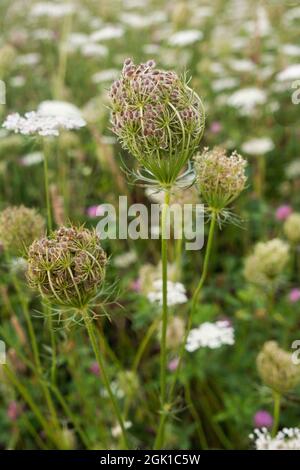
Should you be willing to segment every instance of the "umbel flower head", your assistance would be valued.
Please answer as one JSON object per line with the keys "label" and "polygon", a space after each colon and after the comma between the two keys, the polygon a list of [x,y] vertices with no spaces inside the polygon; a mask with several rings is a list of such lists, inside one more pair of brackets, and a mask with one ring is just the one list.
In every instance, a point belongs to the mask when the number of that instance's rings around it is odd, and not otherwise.
{"label": "umbel flower head", "polygon": [[12,206],[8,207],[0,213],[0,240],[8,253],[13,256],[19,256],[23,254],[35,239],[41,237],[45,230],[45,222],[42,216],[38,214],[36,210],[22,206]]}
{"label": "umbel flower head", "polygon": [[195,157],[195,162],[194,164],[199,192],[202,200],[211,209],[217,212],[221,211],[237,198],[244,188],[246,183],[247,178],[245,174],[245,169],[247,162],[235,151],[228,157],[224,148],[215,147],[211,150],[205,148],[203,152]]}
{"label": "umbel flower head", "polygon": [[70,227],[72,228],[61,227],[49,236],[33,242],[28,251],[28,264],[27,277],[31,287],[38,290],[45,299],[64,306],[81,309],[94,299],[104,280],[107,257],[100,244],[100,240],[96,232],[83,228]]}
{"label": "umbel flower head", "polygon": [[295,244],[299,244],[300,242],[300,214],[298,213],[292,213],[287,219],[284,224],[283,229],[286,236],[291,243]]}
{"label": "umbel flower head", "polygon": [[164,187],[172,186],[188,161],[196,151],[203,134],[205,122],[204,109],[200,98],[188,85],[185,79],[179,78],[175,72],[156,69],[154,60],[136,66],[131,59],[126,59],[124,65],[120,79],[114,82],[110,90],[110,95],[112,111],[112,129],[123,145],[154,178]]}
{"label": "umbel flower head", "polygon": [[264,344],[260,353],[258,354],[256,362],[259,375],[264,383],[277,392],[284,394],[295,388],[300,382],[300,368],[292,362],[292,354],[281,349],[275,341],[269,341]]}
{"label": "umbel flower head", "polygon": [[283,272],[289,260],[289,248],[288,244],[281,240],[276,238],[266,242],[260,242],[255,245],[253,253],[246,258],[244,269],[244,276],[248,281],[261,287],[268,287],[278,283]]}

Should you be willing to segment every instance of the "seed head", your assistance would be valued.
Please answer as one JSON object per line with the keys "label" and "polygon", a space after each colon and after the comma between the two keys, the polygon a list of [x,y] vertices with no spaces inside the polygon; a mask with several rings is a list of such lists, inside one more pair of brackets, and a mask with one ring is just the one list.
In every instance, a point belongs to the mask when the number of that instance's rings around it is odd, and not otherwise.
{"label": "seed head", "polygon": [[223,209],[236,199],[244,188],[247,178],[245,174],[246,161],[235,151],[229,156],[226,155],[226,151],[218,146],[210,150],[206,147],[203,152],[195,157],[195,168],[198,186],[202,200],[212,209],[219,211]]}
{"label": "seed head", "polygon": [[300,381],[300,368],[292,362],[292,354],[289,353],[280,348],[275,341],[267,341],[264,345],[256,360],[258,372],[263,382],[274,390],[280,393],[286,393],[293,389]]}
{"label": "seed head", "polygon": [[96,232],[81,228],[70,227],[72,228],[61,227],[61,228],[53,232],[49,237],[36,240],[29,249],[28,256],[28,266],[27,275],[28,281],[31,287],[38,290],[44,298],[55,303],[68,307],[81,308],[93,300],[103,282],[105,275],[105,268],[107,261],[107,257],[100,244],[100,240]]}
{"label": "seed head", "polygon": [[45,230],[45,222],[41,215],[39,215],[35,209],[28,208],[22,205],[20,206],[11,206],[7,208],[0,213],[0,239],[6,251],[13,256],[18,256],[22,255],[35,239],[41,237]]}
{"label": "seed head", "polygon": [[120,79],[114,82],[110,90],[110,95],[112,111],[112,128],[124,147],[149,171],[153,174],[162,185],[172,185],[189,159],[194,153],[198,146],[203,134],[205,119],[202,102],[196,93],[189,88],[185,80],[179,78],[175,72],[156,69],[154,60],[136,66],[131,59],[125,59]]}

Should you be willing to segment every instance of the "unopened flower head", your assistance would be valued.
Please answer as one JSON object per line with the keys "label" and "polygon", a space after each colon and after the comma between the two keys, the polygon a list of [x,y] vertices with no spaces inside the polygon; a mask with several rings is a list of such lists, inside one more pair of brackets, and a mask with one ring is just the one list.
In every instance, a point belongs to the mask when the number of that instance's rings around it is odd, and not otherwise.
{"label": "unopened flower head", "polygon": [[294,244],[299,244],[300,242],[300,213],[292,213],[286,220],[283,227],[284,231],[285,234],[289,241]]}
{"label": "unopened flower head", "polygon": [[272,437],[269,431],[265,427],[261,429],[254,429],[253,433],[249,437],[254,443],[257,450],[300,450],[300,428],[284,428],[280,431],[279,431],[275,437]]}
{"label": "unopened flower head", "polygon": [[99,238],[96,232],[82,228],[70,227],[72,228],[62,227],[52,233],[49,237],[38,240],[33,243],[29,249],[28,256],[28,267],[27,276],[30,286],[38,290],[43,297],[53,302],[67,307],[82,308],[94,299],[103,283],[105,275],[105,268],[107,261],[106,255],[101,247]]}
{"label": "unopened flower head", "polygon": [[146,63],[138,65],[134,64],[131,59],[126,59],[124,65],[120,79],[114,82],[110,90],[113,129],[125,148],[138,160],[141,165],[149,171],[162,186],[171,186],[174,182],[187,162],[195,152],[203,135],[205,120],[203,105],[197,94],[189,87],[184,79],[179,78],[175,72],[156,69],[154,60],[150,60]]}
{"label": "unopened flower head", "polygon": [[268,286],[278,283],[283,272],[289,260],[289,248],[288,244],[281,240],[276,238],[266,242],[260,242],[255,245],[253,253],[246,258],[244,269],[244,275],[247,280],[248,281],[261,287]]}
{"label": "unopened flower head", "polygon": [[245,186],[247,178],[245,174],[246,161],[235,151],[229,156],[226,155],[226,151],[218,146],[210,150],[206,147],[203,152],[195,157],[195,167],[198,186],[202,200],[212,209],[218,212],[222,210],[238,197]]}
{"label": "unopened flower head", "polygon": [[202,347],[207,347],[212,349],[216,349],[224,345],[234,345],[234,330],[232,326],[226,321],[218,321],[214,323],[206,322],[203,323],[197,328],[192,329],[189,334],[187,339],[186,350],[189,352],[193,352]]}
{"label": "unopened flower head", "polygon": [[282,394],[286,393],[295,388],[300,382],[300,367],[292,363],[292,354],[281,349],[275,341],[267,341],[264,345],[256,360],[258,372],[263,382],[272,389]]}
{"label": "unopened flower head", "polygon": [[12,206],[7,208],[0,213],[0,238],[5,250],[13,256],[23,255],[34,240],[42,236],[45,230],[45,222],[42,216],[38,214],[36,210],[22,206]]}
{"label": "unopened flower head", "polygon": [[17,113],[12,114],[8,116],[3,124],[3,127],[10,131],[11,131],[25,135],[39,135],[43,137],[52,136],[59,136],[60,130],[64,129],[69,130],[78,129],[85,126],[85,121],[78,117],[55,116],[51,115],[47,116],[41,113],[34,111],[25,114],[24,117]]}

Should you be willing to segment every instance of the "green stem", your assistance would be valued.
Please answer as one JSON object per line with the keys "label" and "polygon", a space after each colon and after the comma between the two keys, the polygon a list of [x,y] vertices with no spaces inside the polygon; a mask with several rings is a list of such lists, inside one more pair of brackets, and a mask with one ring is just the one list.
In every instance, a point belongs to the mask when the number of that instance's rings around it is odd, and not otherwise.
{"label": "green stem", "polygon": [[51,347],[51,381],[52,385],[55,385],[56,381],[57,358],[56,351],[56,341],[55,334],[51,312],[51,308],[49,305],[45,305],[46,313],[46,318],[47,318],[50,335]]}
{"label": "green stem", "polygon": [[182,264],[182,254],[183,238],[183,234],[181,234],[181,236],[176,242],[176,277],[179,282],[181,278]]}
{"label": "green stem", "polygon": [[[210,226],[206,250],[204,260],[202,273],[197,287],[192,298],[191,303],[191,307],[186,330],[183,341],[180,348],[179,355],[179,360],[170,389],[169,396],[169,402],[172,403],[173,396],[175,389],[176,384],[178,379],[181,366],[185,351],[185,346],[192,324],[193,317],[200,293],[207,276],[210,257],[212,249],[213,238],[217,217],[217,213],[214,211],[212,211]],[[165,426],[167,418],[167,414],[165,412],[161,417],[157,434],[154,447],[156,449],[160,449],[163,443],[163,439]]]}
{"label": "green stem", "polygon": [[275,391],[273,391],[274,406],[273,421],[272,433],[271,433],[273,438],[275,437],[278,431],[280,415],[280,414],[281,394],[279,392]]}
{"label": "green stem", "polygon": [[[142,341],[139,346],[136,354],[134,358],[133,364],[131,368],[131,372],[134,374],[137,372],[140,362],[149,343],[153,335],[157,329],[160,321],[160,318],[155,318],[155,319],[151,324],[148,329]],[[127,397],[125,404],[124,411],[124,420],[126,420],[128,415],[132,397]]]}
{"label": "green stem", "polygon": [[[164,203],[162,207],[161,226],[161,249],[162,271],[162,325],[161,340],[160,363],[160,395],[161,417],[165,415],[166,411],[166,400],[167,396],[166,391],[166,380],[167,358],[166,336],[167,336],[168,311],[167,298],[168,267],[167,250],[167,217],[169,208],[170,194],[167,189],[165,193]],[[163,445],[163,434],[161,438]]]}
{"label": "green stem", "polygon": [[45,140],[43,141],[44,145],[44,160],[43,158],[44,166],[44,179],[45,193],[46,201],[47,215],[47,219],[48,231],[51,232],[53,227],[52,220],[51,204],[50,199],[49,182],[48,161],[48,151],[47,146]]}
{"label": "green stem", "polygon": [[80,426],[78,418],[72,412],[63,396],[60,392],[58,388],[54,385],[52,388],[54,393],[61,404],[62,407],[72,423],[73,423],[74,427],[83,443],[86,447],[88,449],[90,448],[90,444],[88,438]]}
{"label": "green stem", "polygon": [[104,385],[106,389],[115,413],[116,417],[121,429],[123,439],[123,443],[126,450],[129,449],[124,423],[116,400],[112,391],[105,367],[101,352],[98,345],[96,338],[95,330],[93,322],[89,316],[87,309],[83,309],[82,313],[84,320],[86,326],[96,359],[98,363],[100,370],[101,377],[103,380]]}
{"label": "green stem", "polygon": [[18,295],[21,304],[27,327],[31,344],[33,355],[34,360],[36,367],[38,373],[41,378],[40,382],[47,404],[49,411],[51,415],[54,426],[59,428],[59,424],[58,419],[54,405],[49,391],[47,386],[43,380],[43,370],[40,359],[36,336],[34,330],[30,314],[28,307],[28,303],[21,289],[16,275],[14,273],[12,276],[14,286]]}

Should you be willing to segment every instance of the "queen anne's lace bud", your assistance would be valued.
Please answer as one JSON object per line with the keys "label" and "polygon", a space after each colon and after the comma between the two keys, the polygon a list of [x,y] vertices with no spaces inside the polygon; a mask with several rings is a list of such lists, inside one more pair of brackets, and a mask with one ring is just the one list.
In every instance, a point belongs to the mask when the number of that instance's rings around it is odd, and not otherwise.
{"label": "queen anne's lace bud", "polygon": [[110,95],[112,106],[112,123],[114,133],[118,136],[124,147],[130,151],[146,169],[150,171],[161,184],[165,186],[172,185],[187,162],[193,155],[199,144],[203,133],[205,121],[203,106],[201,100],[195,92],[189,88],[186,82],[178,77],[175,72],[156,69],[154,61],[150,59],[146,64],[135,65],[131,59],[126,59],[124,65],[120,79],[114,82],[110,90]]}
{"label": "queen anne's lace bud", "polygon": [[45,222],[41,215],[39,215],[35,209],[28,208],[22,205],[20,206],[16,206],[8,207],[0,213],[0,240],[7,251],[13,256],[18,256],[24,253],[34,240],[42,236],[45,230]]}
{"label": "queen anne's lace bud", "polygon": [[274,239],[266,242],[260,242],[255,245],[253,254],[249,255],[245,260],[244,273],[245,278],[250,282],[259,286],[268,286],[278,282],[281,274],[282,274],[289,260],[289,245],[280,239]]}
{"label": "queen anne's lace bud", "polygon": [[284,225],[283,229],[286,236],[291,243],[299,244],[300,242],[300,214],[298,213],[292,213],[287,219],[284,224]]}
{"label": "queen anne's lace bud", "polygon": [[275,341],[267,341],[264,345],[256,360],[258,372],[263,382],[274,390],[280,393],[286,393],[293,389],[300,381],[300,367],[292,363],[292,354],[289,353],[280,348]]}
{"label": "queen anne's lace bud", "polygon": [[219,211],[223,209],[236,199],[244,188],[247,178],[245,174],[246,161],[234,151],[230,156],[226,156],[226,150],[216,147],[211,150],[205,148],[203,152],[195,157],[195,167],[198,186],[202,200],[212,209]]}
{"label": "queen anne's lace bud", "polygon": [[28,253],[28,267],[27,276],[30,286],[38,290],[43,297],[55,303],[67,306],[81,308],[93,300],[103,282],[105,275],[105,268],[107,260],[106,255],[101,247],[99,238],[95,231],[91,231],[83,228],[68,228],[62,227],[54,232],[48,237],[35,241],[31,246]]}

